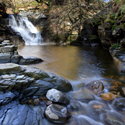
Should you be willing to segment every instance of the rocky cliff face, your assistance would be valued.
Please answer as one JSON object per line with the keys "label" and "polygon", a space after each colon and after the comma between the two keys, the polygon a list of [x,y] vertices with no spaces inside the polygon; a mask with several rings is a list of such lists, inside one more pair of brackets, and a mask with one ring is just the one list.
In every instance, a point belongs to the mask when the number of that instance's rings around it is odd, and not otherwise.
{"label": "rocky cliff face", "polygon": [[83,43],[83,45],[87,43],[88,45],[88,43],[92,45],[93,43],[97,43],[102,45],[103,48],[110,49],[108,48],[115,44],[121,43],[122,39],[124,39],[125,33],[125,8],[124,4],[121,4],[125,2],[120,2],[122,3],[114,3],[111,10],[109,9],[105,9],[98,13],[92,18],[85,21],[83,28],[81,32],[81,36],[78,39],[79,42],[80,40],[82,45]]}

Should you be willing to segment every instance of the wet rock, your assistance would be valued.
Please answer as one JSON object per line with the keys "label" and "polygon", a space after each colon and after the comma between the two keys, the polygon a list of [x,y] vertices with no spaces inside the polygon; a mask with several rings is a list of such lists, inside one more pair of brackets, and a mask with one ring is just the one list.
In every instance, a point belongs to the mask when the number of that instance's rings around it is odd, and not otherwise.
{"label": "wet rock", "polygon": [[103,123],[99,122],[96,121],[89,117],[85,115],[76,115],[78,116],[73,116],[69,121],[68,125],[105,125]]}
{"label": "wet rock", "polygon": [[100,114],[102,114],[106,112],[108,110],[110,110],[110,108],[106,105],[107,104],[100,101],[94,100],[92,101],[90,101],[87,106],[88,112],[89,112],[89,116],[97,121],[100,121]]}
{"label": "wet rock", "polygon": [[101,94],[102,99],[107,101],[111,101],[115,99],[114,98],[117,96],[111,93],[103,93],[105,94]]}
{"label": "wet rock", "polygon": [[11,62],[14,63],[20,64],[19,63],[20,61],[23,57],[19,55],[13,55],[11,58]]}
{"label": "wet rock", "polygon": [[48,90],[46,96],[48,99],[54,102],[65,104],[67,105],[67,103],[68,105],[70,101],[67,96],[60,91],[59,91],[55,89],[50,89],[52,90]]}
{"label": "wet rock", "polygon": [[11,54],[7,53],[0,53],[0,63],[9,63],[11,60]]}
{"label": "wet rock", "polygon": [[77,91],[70,92],[68,95],[73,99],[85,102],[88,102],[94,99],[94,97],[93,92],[88,89],[84,88],[81,89]]}
{"label": "wet rock", "polygon": [[27,57],[23,58],[25,57],[21,58],[20,62],[19,63],[20,65],[31,64],[39,63],[43,61],[42,59],[35,57],[29,57],[25,58]]}
{"label": "wet rock", "polygon": [[71,83],[67,80],[66,80],[63,78],[59,76],[52,73],[50,73],[48,74],[51,79],[48,79],[48,81],[49,81],[56,87],[54,88],[64,92],[72,91],[72,87]]}
{"label": "wet rock", "polygon": [[8,93],[0,94],[0,105],[4,105],[9,103],[17,96],[13,93],[9,92]]}
{"label": "wet rock", "polygon": [[121,95],[125,97],[125,87],[121,87],[120,92]]}
{"label": "wet rock", "polygon": [[89,115],[89,113],[87,109],[87,107],[88,105],[79,101],[73,100],[71,100],[69,105],[67,106],[68,112],[72,115]]}
{"label": "wet rock", "polygon": [[115,98],[115,99],[112,104],[112,106],[118,109],[120,109],[125,108],[125,99],[123,98]]}
{"label": "wet rock", "polygon": [[3,38],[0,38],[0,43],[1,43],[5,40]]}
{"label": "wet rock", "polygon": [[108,112],[105,114],[103,116],[105,124],[110,125],[124,125],[125,124],[123,120],[123,116],[116,112],[112,111],[113,112]]}
{"label": "wet rock", "polygon": [[98,94],[102,92],[104,88],[104,86],[102,82],[98,80],[94,80],[96,81],[92,81],[86,84],[85,85],[84,87],[90,90],[91,90],[96,94]]}
{"label": "wet rock", "polygon": [[67,92],[72,90],[72,87],[70,82],[59,76],[52,73],[48,73],[42,70],[32,67],[27,67],[25,72],[24,73],[24,74],[34,78],[37,79],[41,79],[42,77],[43,81],[49,82],[54,85],[54,88],[59,90],[62,91]]}
{"label": "wet rock", "polygon": [[13,51],[18,49],[13,45],[9,46],[5,46],[0,48],[1,52],[4,53],[13,52],[15,52]]}
{"label": "wet rock", "polygon": [[69,118],[69,114],[68,113],[67,108],[61,105],[56,104],[52,104],[48,106],[45,111],[45,115],[48,120],[52,122],[62,124],[62,123],[66,123]]}
{"label": "wet rock", "polygon": [[16,76],[16,74],[9,74],[11,75],[5,74],[7,75],[1,75],[1,78],[4,79],[14,79]]}
{"label": "wet rock", "polygon": [[7,73],[19,72],[23,70],[21,68],[18,64],[10,63],[6,63],[4,64],[0,64],[0,74]]}

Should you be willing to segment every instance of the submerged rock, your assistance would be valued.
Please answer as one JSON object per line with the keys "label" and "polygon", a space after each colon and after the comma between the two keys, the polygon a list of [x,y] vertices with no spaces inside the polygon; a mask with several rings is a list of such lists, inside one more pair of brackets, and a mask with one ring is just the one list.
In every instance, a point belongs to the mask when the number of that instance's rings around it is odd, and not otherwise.
{"label": "submerged rock", "polygon": [[46,96],[48,99],[54,102],[65,104],[67,105],[67,103],[68,105],[70,101],[66,95],[60,91],[59,91],[55,89],[50,89],[52,90],[48,90]]}
{"label": "submerged rock", "polygon": [[102,99],[107,101],[111,101],[115,99],[114,98],[117,96],[111,93],[103,93],[105,94],[101,94]]}
{"label": "submerged rock", "polygon": [[112,106],[118,109],[120,109],[125,108],[125,99],[123,98],[115,98],[115,99],[112,104]]}
{"label": "submerged rock", "polygon": [[96,94],[98,94],[102,92],[104,88],[104,86],[102,82],[98,80],[94,80],[96,81],[92,81],[86,84],[85,85],[84,87],[90,90],[91,90]]}
{"label": "submerged rock", "polygon": [[86,88],[83,88],[77,91],[70,92],[68,95],[73,99],[85,102],[88,102],[94,99],[94,95],[93,92]]}
{"label": "submerged rock", "polygon": [[66,123],[68,120],[70,116],[66,107],[61,105],[56,104],[52,104],[48,106],[45,111],[45,115],[48,120],[52,122],[62,124],[62,123]]}
{"label": "submerged rock", "polygon": [[113,111],[112,112],[108,112],[103,115],[104,120],[105,124],[110,125],[124,125],[125,124],[123,120],[124,117],[120,114]]}

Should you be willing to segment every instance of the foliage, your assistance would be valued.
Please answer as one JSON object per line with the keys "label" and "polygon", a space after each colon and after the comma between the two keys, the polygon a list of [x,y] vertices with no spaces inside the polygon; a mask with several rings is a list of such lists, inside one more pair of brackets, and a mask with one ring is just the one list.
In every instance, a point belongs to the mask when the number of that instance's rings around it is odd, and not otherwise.
{"label": "foliage", "polygon": [[117,48],[121,47],[120,42],[119,44],[115,44],[111,46],[112,51],[113,49],[117,49]]}

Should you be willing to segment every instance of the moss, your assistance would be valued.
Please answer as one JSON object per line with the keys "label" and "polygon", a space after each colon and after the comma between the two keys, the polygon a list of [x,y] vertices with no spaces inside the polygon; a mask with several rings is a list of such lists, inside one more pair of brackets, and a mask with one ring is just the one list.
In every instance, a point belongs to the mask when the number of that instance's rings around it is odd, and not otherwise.
{"label": "moss", "polygon": [[111,19],[107,19],[103,22],[108,23],[115,24],[116,22],[116,20]]}
{"label": "moss", "polygon": [[116,49],[120,49],[118,48],[122,45],[118,44],[115,44],[111,46],[112,51],[113,50]]}
{"label": "moss", "polygon": [[35,1],[31,3],[32,5],[37,6],[38,6],[38,2],[36,1]]}

